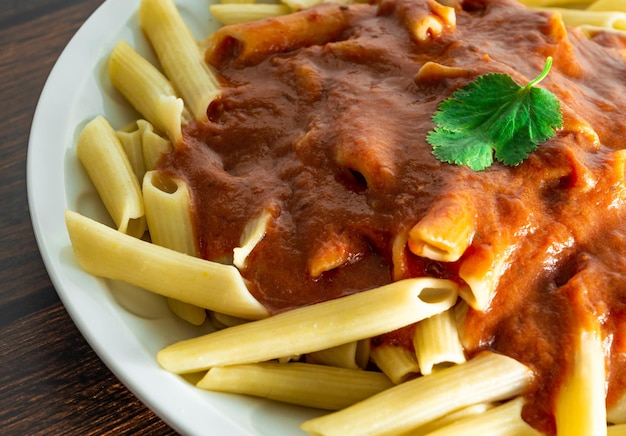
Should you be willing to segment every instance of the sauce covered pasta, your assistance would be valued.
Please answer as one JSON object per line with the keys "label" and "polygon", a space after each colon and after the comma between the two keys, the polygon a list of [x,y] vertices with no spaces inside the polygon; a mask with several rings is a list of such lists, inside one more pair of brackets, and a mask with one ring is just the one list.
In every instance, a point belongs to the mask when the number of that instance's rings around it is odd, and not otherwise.
{"label": "sauce covered pasta", "polygon": [[[119,228],[115,231],[70,211],[65,218],[80,267],[95,275],[125,281],[168,297],[173,311],[194,324],[204,323],[207,310],[218,331],[172,344],[159,352],[157,359],[165,369],[178,373],[204,372],[199,388],[248,394],[336,411],[301,425],[311,435],[355,434],[444,434],[476,419],[512,434],[598,434],[626,425],[626,219],[625,148],[626,36],[596,27],[566,27],[564,11],[532,10],[512,0],[382,0],[368,4],[323,3],[302,9],[292,5],[271,9],[292,14],[224,26],[197,46],[171,0],[142,0],[139,20],[163,67],[165,76],[124,43],[117,44],[109,63],[114,85],[145,118],[134,132],[117,132],[100,116],[86,126],[78,141],[79,156]],[[553,67],[540,85],[558,97],[563,122],[554,135],[518,166],[496,164],[482,171],[438,161],[427,139],[440,103],[477,78],[493,73],[508,75],[521,86],[539,74],[549,58]],[[116,157],[103,174],[101,161]],[[111,177],[133,183],[107,184]],[[140,239],[146,230],[152,244]]]}
{"label": "sauce covered pasta", "polygon": [[[265,235],[250,254],[243,272],[255,297],[274,313],[358,292],[404,278],[426,276],[447,278],[473,288],[487,287],[487,302],[468,310],[462,326],[462,337],[469,354],[492,348],[530,366],[536,374],[525,416],[539,429],[554,433],[553,403],[572,352],[570,339],[586,316],[602,319],[602,335],[608,342],[609,404],[624,394],[626,282],[624,249],[624,141],[626,126],[620,115],[626,108],[623,98],[626,65],[620,48],[566,29],[558,17],[550,12],[534,12],[508,1],[464,1],[455,11],[455,20],[435,9],[430,1],[384,1],[376,5],[325,5],[298,13],[307,20],[281,19],[292,39],[289,44],[267,44],[263,56],[247,48],[248,40],[218,35],[207,59],[218,70],[223,92],[208,108],[208,121],[185,127],[183,144],[161,162],[160,168],[186,180],[192,188],[201,255],[209,259],[224,259],[238,244],[246,226],[266,209],[272,215]],[[558,96],[564,109],[564,127],[525,162],[514,169],[497,165],[481,173],[438,162],[425,139],[438,103],[477,76],[491,72],[507,73],[521,83],[536,75],[548,55],[554,57],[554,66],[544,85]],[[411,230],[421,222],[426,233],[463,231],[467,241],[459,258],[449,262],[411,252]],[[263,32],[273,33],[273,26],[254,24],[243,30],[264,41]],[[302,34],[320,21],[316,40]]]}

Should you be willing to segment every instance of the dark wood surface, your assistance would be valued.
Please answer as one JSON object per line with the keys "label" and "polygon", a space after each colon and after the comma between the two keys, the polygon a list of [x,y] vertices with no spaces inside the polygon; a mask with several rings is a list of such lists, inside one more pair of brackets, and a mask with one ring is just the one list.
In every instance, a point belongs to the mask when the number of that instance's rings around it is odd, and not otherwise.
{"label": "dark wood surface", "polygon": [[34,435],[173,434],[172,430],[119,382],[88,345],[63,307],[47,275],[37,248],[30,221],[26,190],[26,160],[29,131],[37,101],[46,79],[63,48],[85,20],[104,1],[100,0],[1,0],[0,8],[0,203],[0,433],[4,435]]}

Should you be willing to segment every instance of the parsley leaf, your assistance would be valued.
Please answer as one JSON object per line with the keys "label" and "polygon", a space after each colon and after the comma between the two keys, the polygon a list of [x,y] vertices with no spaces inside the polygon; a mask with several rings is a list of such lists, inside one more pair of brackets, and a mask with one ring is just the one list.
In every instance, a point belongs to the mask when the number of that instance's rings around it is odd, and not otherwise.
{"label": "parsley leaf", "polygon": [[478,77],[475,81],[456,91],[452,97],[442,102],[433,117],[436,127],[427,135],[427,140],[433,147],[433,154],[443,162],[465,165],[476,171],[480,171],[492,165],[494,158],[506,165],[513,166],[519,165],[529,154],[537,149],[538,144],[550,139],[562,125],[561,106],[556,96],[549,91],[534,86],[547,76],[552,64],[552,58],[548,57],[544,69],[540,75],[523,87],[516,84],[508,74],[491,73]]}

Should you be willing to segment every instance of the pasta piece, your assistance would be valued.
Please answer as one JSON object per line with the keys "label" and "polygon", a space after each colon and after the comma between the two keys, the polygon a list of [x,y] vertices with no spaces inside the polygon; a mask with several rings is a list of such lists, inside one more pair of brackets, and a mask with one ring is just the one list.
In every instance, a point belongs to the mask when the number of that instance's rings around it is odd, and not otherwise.
{"label": "pasta piece", "polygon": [[260,215],[260,216],[254,219],[247,225],[241,238],[241,246],[233,249],[233,264],[241,270],[245,268],[247,258],[256,246],[265,236],[270,220],[272,216],[269,210],[264,210]]}
{"label": "pasta piece", "polygon": [[365,187],[370,190],[379,191],[388,188],[397,182],[397,171],[396,164],[397,158],[394,154],[394,140],[390,137],[384,121],[374,122],[370,119],[363,120],[359,115],[359,108],[346,108],[344,116],[351,128],[340,129],[339,138],[334,144],[335,150],[335,160],[342,167],[349,171],[356,172],[358,178],[364,179]]}
{"label": "pasta piece", "polygon": [[133,49],[129,44],[122,40],[116,44],[109,59],[109,76],[112,83],[131,104],[134,108],[161,132],[167,135],[173,143],[179,142],[182,136],[181,129],[184,102],[177,96],[173,87],[160,71]]}
{"label": "pasta piece", "polygon": [[244,319],[228,315],[218,312],[211,312],[210,315],[211,320],[216,329],[221,329],[238,325],[243,324],[249,322],[249,320]]}
{"label": "pasta piece", "polygon": [[450,436],[462,434],[469,436],[481,436],[485,435],[496,436],[541,436],[540,432],[536,430],[523,420],[521,414],[523,406],[525,402],[522,396],[491,409],[482,414],[478,414],[464,418],[440,429],[426,434],[429,436]]}
{"label": "pasta piece", "polygon": [[427,83],[431,83],[440,81],[446,78],[451,78],[466,77],[471,74],[471,72],[463,68],[447,66],[434,62],[428,61],[421,67],[415,77],[415,82]]}
{"label": "pasta piece", "polygon": [[[197,256],[197,246],[191,215],[191,197],[186,183],[179,179],[173,179],[158,171],[154,170],[147,173],[143,180],[143,193],[146,216],[152,242],[161,246],[192,256]],[[206,311],[202,308],[170,298],[168,303],[172,311],[178,316],[194,325],[200,325],[206,320]]]}
{"label": "pasta piece", "polygon": [[408,232],[404,231],[400,231],[393,239],[392,246],[392,263],[393,267],[392,272],[392,276],[393,280],[398,280],[409,276],[409,269],[407,261],[407,252]]}
{"label": "pasta piece", "polygon": [[355,369],[359,369],[360,367],[357,358],[357,349],[359,342],[355,341],[327,349],[309,353],[306,357],[307,363],[325,365],[342,368]]}
{"label": "pasta piece", "polygon": [[314,8],[302,10],[285,16],[268,18],[262,21],[242,23],[223,27],[216,31],[210,39],[205,54],[206,61],[211,65],[218,66],[227,62],[233,62],[238,65],[254,65],[273,53],[286,52],[300,47],[318,44],[319,45],[335,40],[348,26],[352,6],[348,8],[329,3],[320,5]]}
{"label": "pasta piece", "polygon": [[225,265],[200,259],[134,238],[129,237],[106,226],[72,211],[66,211],[65,219],[75,256],[83,270],[96,276],[122,281],[145,289],[164,296],[187,302],[206,309],[213,310],[248,319],[256,319],[268,316],[267,310],[250,294],[242,277],[234,266]]}
{"label": "pasta piece", "polygon": [[453,423],[471,417],[481,415],[494,407],[494,403],[482,403],[469,406],[448,414],[442,417],[410,431],[404,434],[404,436],[422,436],[427,435]]}
{"label": "pasta piece", "polygon": [[457,285],[449,280],[426,278],[404,280],[359,293],[281,313],[272,317],[223,330],[172,344],[159,352],[157,358],[163,368],[176,373],[185,373],[203,370],[213,367],[265,361],[284,356],[298,355],[326,349],[350,342],[375,336],[413,323],[449,308],[453,305],[457,297]]}
{"label": "pasta piece", "polygon": [[577,436],[605,434],[607,418],[605,403],[605,382],[606,384],[604,352],[599,329],[595,331],[581,330],[573,360],[573,366],[556,400],[555,415],[557,431],[557,435]]}
{"label": "pasta piece", "polygon": [[370,355],[371,359],[383,373],[389,377],[394,384],[399,384],[404,382],[410,378],[415,376],[419,373],[420,369],[414,353],[404,347],[385,344],[374,347],[371,351]]}
{"label": "pasta piece", "polygon": [[323,274],[323,273],[350,263],[359,258],[359,254],[365,252],[369,249],[366,243],[353,235],[342,233],[329,229],[325,231],[325,238],[317,243],[313,248],[313,253],[309,255],[308,264],[308,272],[310,277],[317,278]]}
{"label": "pasta piece", "polygon": [[463,279],[468,286],[463,287],[459,289],[460,295],[467,304],[476,310],[482,311],[486,309],[490,302],[501,277],[507,265],[507,261],[513,249],[513,246],[505,246],[502,238],[495,242],[500,246],[488,245],[482,245],[474,247],[471,255],[462,261],[459,270],[459,277]]}
{"label": "pasta piece", "polygon": [[210,6],[210,10],[214,17],[224,25],[229,25],[258,20],[290,13],[291,9],[286,4],[275,4],[229,3],[225,4],[214,4]]}
{"label": "pasta piece", "polygon": [[116,131],[116,135],[120,142],[127,156],[138,182],[142,180],[145,173],[145,165],[143,155],[143,144],[141,132],[137,129],[133,129],[130,127],[125,129]]}
{"label": "pasta piece", "polygon": [[418,8],[404,4],[400,4],[396,9],[396,13],[415,41],[420,42],[428,41],[442,33],[446,29],[454,29],[456,26],[456,14],[454,8],[440,3],[435,0],[428,0],[424,3],[427,9],[422,8]]}
{"label": "pasta piece", "polygon": [[146,171],[150,171],[155,169],[159,160],[160,160],[163,155],[169,153],[172,149],[172,145],[170,141],[162,137],[155,132],[151,124],[144,120],[138,120],[137,124],[141,133],[144,165]]}
{"label": "pasta piece", "polygon": [[453,262],[459,259],[471,243],[476,229],[476,212],[470,199],[455,195],[444,198],[434,205],[431,209],[409,232],[408,245],[410,250],[416,255],[439,261]]}
{"label": "pasta piece", "polygon": [[340,411],[307,421],[301,425],[303,430],[314,436],[351,435],[394,435],[409,431],[456,410],[475,404],[502,400],[514,397],[522,393],[531,384],[532,372],[524,365],[508,357],[489,352],[484,352],[465,363],[452,367],[397,385],[370,398]]}
{"label": "pasta piece", "polygon": [[211,368],[196,387],[208,390],[246,394],[299,405],[329,410],[340,410],[393,386],[386,376],[378,372],[350,369],[296,362],[284,364],[280,363],[262,363]]}
{"label": "pasta piece", "polygon": [[191,216],[191,206],[192,202],[190,193],[186,183],[179,179],[174,179],[157,170],[146,172],[143,182],[143,192],[147,222],[152,242],[179,252],[193,256],[197,255],[197,244]]}
{"label": "pasta piece", "polygon": [[87,124],[83,129],[78,139],[76,151],[79,159],[95,187],[107,210],[119,231],[139,238],[145,233],[146,225],[142,195],[139,184],[129,160],[114,130],[105,118],[98,116]]}
{"label": "pasta piece", "polygon": [[172,0],[142,0],[139,10],[140,25],[150,41],[167,76],[183,99],[195,119],[200,121],[207,120],[206,110],[209,104],[219,93],[219,87],[218,82],[213,73],[205,63],[199,47],[191,32],[182,18]]}
{"label": "pasta piece", "polygon": [[419,322],[416,326],[413,341],[418,363],[422,374],[427,375],[438,367],[461,363],[465,362],[465,354],[458,335],[454,309],[451,309]]}

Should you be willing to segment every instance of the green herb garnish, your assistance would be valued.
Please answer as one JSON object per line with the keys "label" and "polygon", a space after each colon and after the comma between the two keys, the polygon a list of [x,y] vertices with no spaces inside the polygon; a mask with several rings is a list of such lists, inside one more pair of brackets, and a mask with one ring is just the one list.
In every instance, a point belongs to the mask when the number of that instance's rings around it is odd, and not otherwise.
{"label": "green herb garnish", "polygon": [[436,127],[427,135],[427,140],[433,147],[433,153],[441,161],[461,165],[465,165],[476,171],[480,171],[492,165],[494,158],[506,165],[511,166],[519,165],[532,152],[537,149],[538,144],[550,139],[562,125],[561,106],[556,96],[549,91],[534,86],[547,76],[552,64],[552,58],[548,57],[544,68],[539,76],[521,88],[508,74],[492,73],[481,76],[463,88],[456,91],[452,97],[442,102],[433,117]]}

